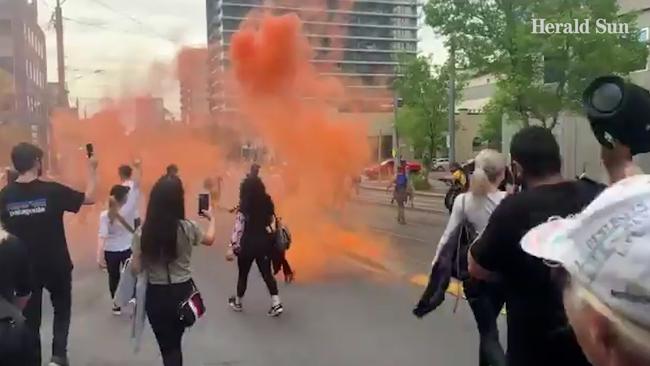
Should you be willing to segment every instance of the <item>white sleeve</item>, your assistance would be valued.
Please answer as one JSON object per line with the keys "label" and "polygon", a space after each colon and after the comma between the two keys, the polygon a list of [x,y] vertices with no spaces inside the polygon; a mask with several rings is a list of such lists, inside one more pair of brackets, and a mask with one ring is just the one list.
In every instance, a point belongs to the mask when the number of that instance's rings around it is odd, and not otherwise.
{"label": "white sleeve", "polygon": [[[136,218],[136,213],[138,202],[138,200],[140,193],[139,189],[134,183],[127,194],[127,199],[124,205],[120,209],[120,214],[125,217],[130,217],[131,214]],[[132,225],[134,223],[128,223]]]}
{"label": "white sleeve", "polygon": [[435,255],[432,263],[435,263],[442,248],[444,244],[448,241],[450,236],[457,226],[462,222],[465,217],[465,213],[463,210],[463,202],[466,198],[466,194],[462,194],[458,195],[454,202],[451,214],[444,231],[442,235],[439,240]]}
{"label": "white sleeve", "polygon": [[108,216],[106,212],[102,212],[100,215],[99,222],[99,229],[98,236],[101,238],[106,238],[108,237],[109,229],[109,221]]}

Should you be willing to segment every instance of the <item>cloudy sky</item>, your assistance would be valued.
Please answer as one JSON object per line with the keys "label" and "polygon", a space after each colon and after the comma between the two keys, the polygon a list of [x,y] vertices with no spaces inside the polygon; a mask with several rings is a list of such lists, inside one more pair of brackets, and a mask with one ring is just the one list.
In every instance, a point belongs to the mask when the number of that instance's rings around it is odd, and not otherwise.
{"label": "cloudy sky", "polygon": [[[85,105],[91,113],[96,109],[99,99],[106,96],[122,95],[126,92],[139,93],[143,88],[155,90],[166,98],[166,104],[174,113],[178,111],[178,94],[174,83],[162,80],[150,71],[153,64],[162,69],[172,61],[177,50],[184,45],[206,45],[206,35],[205,0],[64,0],[63,7],[67,78],[72,100],[78,97],[83,109]],[[39,10],[39,22],[46,33],[48,50],[48,79],[53,82],[56,78],[56,49],[54,28],[49,24],[56,0],[38,0]],[[425,29],[420,32],[420,50],[426,54],[433,54],[435,62],[441,62],[447,56],[441,46],[441,41],[434,36],[432,31]]]}

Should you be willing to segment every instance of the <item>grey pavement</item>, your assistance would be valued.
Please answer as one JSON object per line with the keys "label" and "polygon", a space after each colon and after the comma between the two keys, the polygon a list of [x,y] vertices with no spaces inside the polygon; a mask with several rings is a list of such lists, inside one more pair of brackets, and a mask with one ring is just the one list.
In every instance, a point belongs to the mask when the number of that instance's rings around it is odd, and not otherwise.
{"label": "grey pavement", "polygon": [[[407,209],[437,213],[444,213],[448,212],[444,205],[444,195],[440,193],[424,193],[416,192],[413,202],[409,202],[407,205]],[[372,186],[363,186],[359,191],[359,195],[354,197],[356,201],[363,203],[395,207],[395,205],[391,204],[392,192],[388,191],[384,188],[376,188]]]}
{"label": "grey pavement", "polygon": [[[407,212],[408,225],[401,226],[394,222],[393,210],[388,207],[351,204],[341,217],[342,223],[352,228],[366,227],[389,238],[394,255],[385,259],[387,271],[374,271],[358,259],[341,254],[331,261],[328,271],[318,279],[281,286],[281,295],[287,311],[280,318],[274,319],[265,316],[270,302],[257,270],[251,272],[249,291],[244,303],[245,313],[231,313],[225,302],[235,287],[235,266],[223,260],[223,247],[198,248],[194,256],[195,279],[204,296],[208,309],[207,315],[184,337],[185,365],[194,366],[238,365],[247,366],[352,366],[371,365],[381,366],[412,365],[464,366],[477,364],[478,337],[472,316],[466,303],[462,302],[457,312],[453,313],[453,297],[449,297],[440,309],[421,320],[412,316],[410,311],[421,290],[406,280],[408,273],[426,272],[446,217],[417,211]],[[142,351],[134,355],[128,338],[130,323],[128,316],[115,317],[110,314],[110,305],[105,274],[94,267],[93,260],[95,230],[90,223],[83,232],[71,233],[70,240],[75,261],[73,321],[70,339],[71,366],[161,365],[154,337],[147,325]],[[45,308],[43,332],[44,360],[49,356],[51,311],[48,303]],[[231,221],[224,215],[220,215],[219,235],[225,238]],[[348,222],[347,217],[363,218]],[[301,268],[296,268],[299,280]]]}

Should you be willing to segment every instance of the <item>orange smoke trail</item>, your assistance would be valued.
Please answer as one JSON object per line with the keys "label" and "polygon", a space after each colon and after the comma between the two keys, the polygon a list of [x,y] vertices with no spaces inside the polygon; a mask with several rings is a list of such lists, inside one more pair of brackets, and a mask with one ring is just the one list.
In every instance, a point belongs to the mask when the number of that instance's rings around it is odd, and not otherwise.
{"label": "orange smoke trail", "polygon": [[363,120],[343,118],[337,111],[337,106],[346,96],[345,89],[339,80],[321,77],[310,62],[312,50],[306,38],[302,36],[301,23],[296,15],[275,16],[264,14],[244,23],[239,31],[233,35],[230,50],[240,107],[246,123],[286,165],[281,175],[289,189],[276,203],[280,213],[292,229],[296,244],[289,256],[303,275],[317,275],[333,258],[332,254],[349,251],[379,260],[385,253],[384,241],[369,234],[347,231],[330,214],[350,189],[350,179],[358,175],[370,159],[367,136],[367,125]]}

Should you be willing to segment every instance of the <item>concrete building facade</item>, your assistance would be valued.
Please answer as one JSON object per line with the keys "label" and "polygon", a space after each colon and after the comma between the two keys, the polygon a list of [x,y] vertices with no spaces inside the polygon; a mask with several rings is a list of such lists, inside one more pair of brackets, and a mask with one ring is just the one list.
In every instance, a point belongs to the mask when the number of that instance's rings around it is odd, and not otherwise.
{"label": "concrete building facade", "polygon": [[177,60],[177,72],[180,89],[180,96],[181,118],[182,123],[195,126],[207,123],[210,119],[208,84],[209,77],[208,64],[208,52],[206,48],[186,48],[181,51]]}
{"label": "concrete building facade", "polygon": [[209,67],[211,76],[210,95],[210,108],[213,113],[220,113],[232,109],[221,75],[228,69],[230,39],[250,11],[269,12],[274,14],[297,13],[303,21],[303,28],[314,50],[313,62],[322,74],[340,77],[347,88],[362,88],[363,102],[363,112],[392,112],[392,96],[387,91],[397,73],[398,57],[402,53],[415,55],[417,51],[418,7],[416,0],[375,0],[277,1],[272,4],[262,0],[206,0],[207,9],[208,41],[210,46]]}
{"label": "concrete building facade", "polygon": [[38,9],[37,0],[0,0],[0,70],[10,79],[12,99],[3,105],[0,111],[0,122],[24,124],[29,129],[33,142],[43,146],[47,145],[48,127],[47,70],[45,36],[38,23]]}

